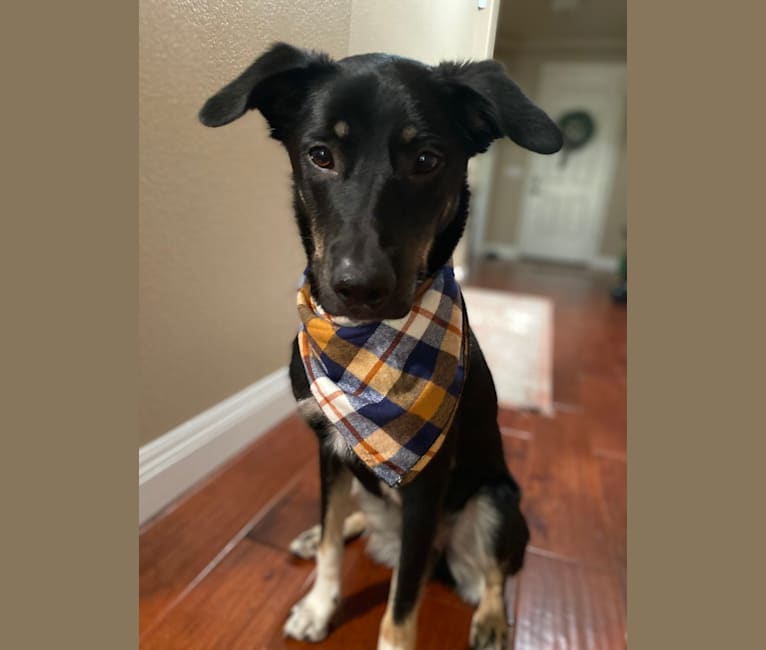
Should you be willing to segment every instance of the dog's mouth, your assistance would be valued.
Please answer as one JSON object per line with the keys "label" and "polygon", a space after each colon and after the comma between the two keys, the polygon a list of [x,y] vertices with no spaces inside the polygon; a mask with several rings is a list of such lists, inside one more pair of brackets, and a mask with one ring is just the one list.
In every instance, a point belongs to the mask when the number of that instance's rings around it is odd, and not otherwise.
{"label": "dog's mouth", "polygon": [[407,300],[394,298],[384,305],[372,305],[364,304],[346,305],[337,300],[328,299],[323,302],[320,297],[320,303],[325,311],[337,322],[342,325],[354,325],[387,320],[394,320],[402,318],[409,313],[413,305],[412,299]]}
{"label": "dog's mouth", "polygon": [[411,311],[417,295],[417,288],[421,282],[411,282],[411,288],[398,286],[392,293],[383,300],[375,301],[356,301],[345,299],[324,283],[319,283],[318,290],[318,301],[324,311],[338,323],[344,325],[348,325],[399,319],[404,317]]}
{"label": "dog's mouth", "polygon": [[[401,270],[397,273],[395,284],[385,295],[379,296],[375,292],[363,291],[359,294],[345,295],[325,277],[327,270],[322,269],[318,271],[318,281],[314,286],[318,301],[324,311],[335,321],[343,325],[348,325],[401,319],[409,314],[418,298],[420,287],[429,278],[424,269],[418,269],[413,276],[409,273],[403,274]],[[318,265],[313,265],[316,271]]]}

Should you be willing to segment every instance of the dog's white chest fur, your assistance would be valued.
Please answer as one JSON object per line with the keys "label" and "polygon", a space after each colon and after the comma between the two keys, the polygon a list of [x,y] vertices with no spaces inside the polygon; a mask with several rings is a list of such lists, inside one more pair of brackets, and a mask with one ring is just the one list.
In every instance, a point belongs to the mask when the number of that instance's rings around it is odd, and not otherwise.
{"label": "dog's white chest fur", "polygon": [[[324,416],[315,398],[313,396],[298,401],[297,405],[300,413],[307,422],[311,422],[324,417]],[[329,443],[337,455],[343,457],[354,453],[342,435],[335,426],[328,424],[328,433],[330,437]]]}

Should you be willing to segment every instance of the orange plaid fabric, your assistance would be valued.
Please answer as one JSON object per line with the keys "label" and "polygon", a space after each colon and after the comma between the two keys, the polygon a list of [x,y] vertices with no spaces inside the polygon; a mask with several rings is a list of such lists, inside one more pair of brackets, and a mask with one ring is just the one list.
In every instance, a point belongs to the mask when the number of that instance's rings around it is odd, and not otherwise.
{"label": "orange plaid fabric", "polygon": [[421,286],[415,303],[409,313],[402,318],[347,327],[335,323],[314,300],[305,278],[298,293],[298,309],[302,324],[298,339],[300,352],[313,394],[323,412],[336,427],[354,452],[382,480],[392,487],[411,480],[437,453],[453,420],[464,384],[468,348],[466,323],[462,297],[451,267],[445,266]]}

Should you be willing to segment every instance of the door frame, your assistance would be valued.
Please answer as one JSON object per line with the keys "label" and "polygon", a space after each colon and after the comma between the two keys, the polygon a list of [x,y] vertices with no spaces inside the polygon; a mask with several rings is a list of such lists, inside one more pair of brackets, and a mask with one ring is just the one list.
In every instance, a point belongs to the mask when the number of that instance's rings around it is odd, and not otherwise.
{"label": "door frame", "polygon": [[[621,139],[625,133],[627,82],[627,68],[626,61],[576,61],[552,60],[540,64],[537,82],[536,103],[545,106],[545,99],[542,93],[546,77],[565,67],[570,74],[579,74],[584,77],[584,83],[593,78],[593,73],[612,75],[617,85],[623,86],[616,101],[618,126],[617,131],[618,136],[611,149],[605,185],[607,189],[597,203],[595,221],[588,252],[583,260],[571,263],[583,263],[588,265],[603,264],[603,258],[599,249],[603,239],[606,223],[607,213],[614,186],[614,182],[619,161]],[[515,238],[520,256],[528,255],[524,252],[523,239],[525,224],[529,218],[525,205],[532,183],[534,163],[530,153],[527,158],[528,162],[522,184],[517,229]],[[550,258],[550,261],[561,261]]]}

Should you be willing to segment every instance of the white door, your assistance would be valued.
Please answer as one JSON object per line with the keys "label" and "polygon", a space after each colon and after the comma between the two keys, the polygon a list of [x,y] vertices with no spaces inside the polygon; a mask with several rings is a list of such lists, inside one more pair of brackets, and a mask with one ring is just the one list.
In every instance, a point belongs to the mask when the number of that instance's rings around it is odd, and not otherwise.
{"label": "white door", "polygon": [[592,138],[578,149],[549,156],[533,155],[522,196],[519,240],[519,247],[522,255],[564,262],[585,262],[596,256],[600,241],[624,126],[625,96],[625,63],[550,63],[542,66],[537,102],[556,120],[570,111],[585,111],[591,115],[594,127]]}

